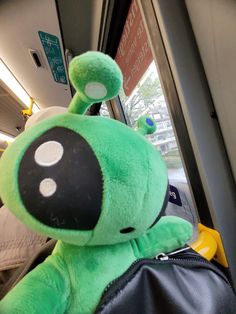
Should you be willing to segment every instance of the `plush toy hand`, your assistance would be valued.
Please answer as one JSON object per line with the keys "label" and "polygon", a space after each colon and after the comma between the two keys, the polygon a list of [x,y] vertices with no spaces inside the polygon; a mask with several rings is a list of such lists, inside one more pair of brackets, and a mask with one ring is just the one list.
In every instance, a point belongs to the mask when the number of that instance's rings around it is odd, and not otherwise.
{"label": "plush toy hand", "polygon": [[148,257],[152,258],[157,255],[163,252],[167,253],[177,249],[183,247],[186,243],[192,236],[192,225],[187,221],[175,216],[166,216],[161,218],[159,222],[145,234],[137,239],[131,240],[135,256],[138,258]]}
{"label": "plush toy hand", "polygon": [[60,314],[65,313],[68,298],[70,291],[69,277],[67,273],[65,265],[60,257],[51,255],[45,262],[41,264],[21,280],[14,289],[13,288],[0,303],[0,314],[51,314],[55,313]]}

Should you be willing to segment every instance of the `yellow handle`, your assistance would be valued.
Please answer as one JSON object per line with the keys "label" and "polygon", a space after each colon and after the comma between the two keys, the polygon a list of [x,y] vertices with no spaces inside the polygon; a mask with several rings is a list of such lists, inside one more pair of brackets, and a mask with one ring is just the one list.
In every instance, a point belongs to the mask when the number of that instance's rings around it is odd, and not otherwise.
{"label": "yellow handle", "polygon": [[190,246],[197,252],[204,257],[209,261],[214,258],[216,261],[225,267],[228,267],[228,265],[221,238],[219,233],[215,230],[207,227],[201,224],[198,224],[199,236],[197,240],[193,243]]}
{"label": "yellow handle", "polygon": [[33,114],[33,110],[32,112],[34,102],[33,98],[30,97],[30,105],[28,109],[24,109],[21,111],[24,117],[29,116],[31,116]]}
{"label": "yellow handle", "polygon": [[215,255],[217,250],[217,243],[213,236],[210,233],[203,231],[201,232],[200,233],[198,239],[190,246],[201,255],[205,257],[206,259],[210,261]]}

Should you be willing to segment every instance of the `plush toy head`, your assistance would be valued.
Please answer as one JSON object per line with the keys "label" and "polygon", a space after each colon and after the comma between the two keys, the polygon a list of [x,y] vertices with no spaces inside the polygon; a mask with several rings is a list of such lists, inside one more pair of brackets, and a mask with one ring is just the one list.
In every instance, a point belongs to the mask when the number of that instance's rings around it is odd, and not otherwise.
{"label": "plush toy head", "polygon": [[23,222],[32,229],[56,239],[78,245],[102,245],[123,242],[139,236],[147,231],[157,222],[167,197],[168,184],[166,168],[158,151],[145,139],[144,134],[155,132],[155,122],[146,116],[139,119],[137,132],[117,121],[110,119],[83,115],[92,103],[109,99],[117,95],[122,83],[122,75],[117,65],[109,56],[96,52],[89,52],[75,58],[70,64],[69,73],[73,85],[77,91],[68,109],[68,113],[55,116],[38,123],[21,134],[9,147],[3,155],[0,161],[0,196],[9,209]]}

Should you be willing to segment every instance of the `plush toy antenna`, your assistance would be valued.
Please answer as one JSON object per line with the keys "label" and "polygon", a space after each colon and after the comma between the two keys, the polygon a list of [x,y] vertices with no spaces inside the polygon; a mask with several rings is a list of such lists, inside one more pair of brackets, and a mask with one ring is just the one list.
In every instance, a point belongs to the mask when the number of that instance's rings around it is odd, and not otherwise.
{"label": "plush toy antenna", "polygon": [[137,131],[143,135],[151,134],[155,132],[156,130],[156,124],[154,120],[148,116],[147,117],[146,115],[139,118],[137,124]]}
{"label": "plush toy antenna", "polygon": [[68,111],[72,113],[84,114],[89,107],[94,103],[101,102],[113,98],[118,94],[122,84],[122,74],[118,66],[114,60],[107,55],[100,52],[91,51],[74,58],[69,65],[69,74],[70,80],[76,91],[76,92],[69,106]]}

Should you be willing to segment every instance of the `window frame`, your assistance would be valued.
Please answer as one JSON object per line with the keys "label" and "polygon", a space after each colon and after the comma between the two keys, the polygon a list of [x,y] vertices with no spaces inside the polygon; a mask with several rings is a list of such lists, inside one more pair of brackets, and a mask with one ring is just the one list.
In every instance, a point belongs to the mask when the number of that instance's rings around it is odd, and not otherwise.
{"label": "window frame", "polygon": [[[155,11],[151,0],[137,0],[147,33],[159,76],[169,111],[172,124],[184,168],[192,197],[195,206],[202,222],[212,228],[212,222],[210,212],[199,173],[183,114],[174,81],[169,64],[164,45],[155,13]],[[131,2],[130,0],[123,5],[124,3],[119,0],[111,0],[108,5],[107,14],[104,18],[105,20],[104,35],[100,35],[102,43],[100,46],[101,51],[108,53],[111,57],[115,58],[121,36]],[[119,96],[109,102],[113,106],[114,118],[127,124],[122,105]],[[121,19],[117,19],[117,10],[119,6],[120,13],[122,10]]]}

